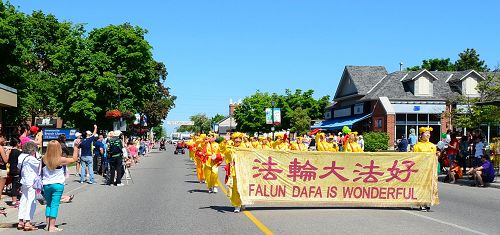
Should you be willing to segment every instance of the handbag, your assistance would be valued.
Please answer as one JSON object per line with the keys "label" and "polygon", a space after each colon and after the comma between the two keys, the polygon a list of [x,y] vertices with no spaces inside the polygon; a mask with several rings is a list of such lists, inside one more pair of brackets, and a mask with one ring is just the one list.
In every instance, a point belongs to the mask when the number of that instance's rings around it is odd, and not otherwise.
{"label": "handbag", "polygon": [[43,179],[42,172],[42,163],[40,163],[38,173],[34,180],[33,186],[32,186],[35,190],[35,199],[39,201],[40,203],[40,204],[44,205],[44,201],[45,201],[43,194],[43,184],[42,177]]}

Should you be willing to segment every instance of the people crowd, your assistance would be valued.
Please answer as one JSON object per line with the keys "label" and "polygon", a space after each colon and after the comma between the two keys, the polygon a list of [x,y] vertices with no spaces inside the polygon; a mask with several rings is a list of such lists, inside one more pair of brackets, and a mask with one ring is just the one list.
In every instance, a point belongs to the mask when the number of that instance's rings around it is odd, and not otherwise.
{"label": "people crowd", "polygon": [[[23,124],[18,127],[18,134],[11,137],[9,141],[0,133],[0,214],[6,215],[6,209],[7,203],[2,199],[4,190],[11,193],[10,208],[18,208],[18,230],[31,231],[39,229],[32,221],[38,204],[45,205],[45,229],[50,232],[63,231],[55,225],[58,216],[60,203],[69,203],[74,199],[74,195],[64,195],[65,182],[70,176],[69,166],[74,164],[79,183],[97,184],[94,174],[103,175],[103,185],[125,186],[122,182],[126,169],[132,167],[136,164],[152,150],[155,142],[138,137],[127,137],[120,131],[109,131],[104,135],[98,135],[97,125],[93,126],[93,131],[86,131],[84,136],[79,132],[75,133],[71,151],[65,134],[60,134],[56,140],[47,141],[44,147],[42,130],[36,126],[31,126]],[[129,174],[126,179],[131,179]]]}

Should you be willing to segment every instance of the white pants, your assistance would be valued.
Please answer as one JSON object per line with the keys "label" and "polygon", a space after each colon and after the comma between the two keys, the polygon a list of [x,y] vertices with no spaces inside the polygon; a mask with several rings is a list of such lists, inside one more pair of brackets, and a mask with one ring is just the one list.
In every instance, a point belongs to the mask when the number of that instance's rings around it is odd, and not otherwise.
{"label": "white pants", "polygon": [[35,199],[35,189],[31,186],[22,185],[21,188],[22,194],[18,210],[18,219],[26,221],[29,220],[31,221],[33,219],[36,208],[37,201]]}

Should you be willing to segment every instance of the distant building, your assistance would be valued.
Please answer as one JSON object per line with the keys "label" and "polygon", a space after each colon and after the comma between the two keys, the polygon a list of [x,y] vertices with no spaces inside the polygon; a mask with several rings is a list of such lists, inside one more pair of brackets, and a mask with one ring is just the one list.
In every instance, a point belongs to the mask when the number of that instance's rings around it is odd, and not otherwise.
{"label": "distant building", "polygon": [[232,132],[237,129],[236,128],[237,124],[234,118],[234,112],[241,102],[237,102],[235,103],[231,100],[230,99],[229,110],[229,115],[224,118],[224,119],[217,123],[218,127],[218,133],[222,135],[228,133],[228,132]]}
{"label": "distant building", "polygon": [[5,134],[5,122],[4,117],[5,119],[6,110],[5,108],[13,107],[17,107],[17,90],[13,88],[0,84],[0,133]]}
{"label": "distant building", "polygon": [[[388,132],[390,139],[390,146],[403,136],[408,136],[411,128],[418,130],[422,126],[429,126],[434,128],[431,142],[437,143],[440,137],[440,133],[452,129],[451,122],[450,112],[454,107],[446,102],[451,98],[461,95],[478,98],[479,94],[476,88],[478,83],[486,78],[487,74],[473,70],[463,71],[429,71],[425,70],[415,71],[400,71],[388,73],[383,66],[346,66],[343,73],[334,97],[334,104],[325,109],[325,120],[315,124],[311,128],[320,128],[334,131],[341,130],[343,126],[348,126],[355,130],[363,132],[370,131],[377,131]],[[487,127],[489,136],[492,129],[498,135],[499,125]]]}

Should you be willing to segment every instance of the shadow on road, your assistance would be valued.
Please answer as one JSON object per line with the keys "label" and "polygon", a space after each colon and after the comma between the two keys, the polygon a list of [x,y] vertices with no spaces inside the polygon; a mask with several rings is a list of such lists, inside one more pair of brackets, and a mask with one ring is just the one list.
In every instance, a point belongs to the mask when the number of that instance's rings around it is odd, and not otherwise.
{"label": "shadow on road", "polygon": [[187,180],[183,182],[191,183],[194,183],[199,184],[200,182],[199,181]]}
{"label": "shadow on road", "polygon": [[192,190],[188,190],[189,193],[208,193],[208,188],[207,190],[193,189]]}
{"label": "shadow on road", "polygon": [[233,213],[234,211],[234,207],[224,206],[211,206],[207,207],[201,207],[198,209],[212,209],[218,211],[216,212],[224,213],[229,212]]}
{"label": "shadow on road", "polygon": [[282,207],[246,207],[246,210],[251,211],[267,210],[272,211],[276,211],[283,210],[281,211],[292,210],[299,210],[303,209],[310,210],[329,210],[333,209],[342,210],[348,209],[349,210],[357,209],[370,210],[383,210],[387,211],[398,210],[414,210],[417,208],[401,207],[356,207],[334,206],[323,206],[325,207],[316,206],[312,207],[306,206],[300,207],[302,206],[284,206]]}

